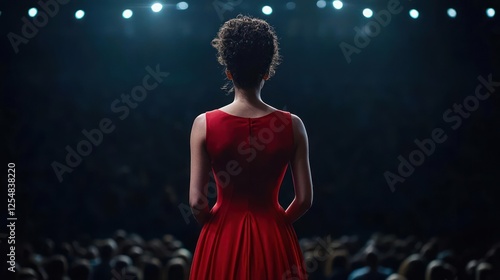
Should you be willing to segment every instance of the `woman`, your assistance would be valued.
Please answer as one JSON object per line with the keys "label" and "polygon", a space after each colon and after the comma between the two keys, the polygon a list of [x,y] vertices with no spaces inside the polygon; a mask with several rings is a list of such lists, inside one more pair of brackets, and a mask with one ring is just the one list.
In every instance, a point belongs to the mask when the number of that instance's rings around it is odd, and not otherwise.
{"label": "woman", "polygon": [[[191,150],[190,206],[198,222],[203,225],[193,259],[190,280],[247,280],[307,279],[303,257],[292,223],[299,219],[311,206],[313,194],[308,155],[308,141],[305,128],[300,118],[288,112],[277,109],[263,102],[260,95],[264,82],[272,76],[279,61],[279,55],[277,37],[272,27],[263,20],[241,15],[224,23],[212,43],[218,52],[218,62],[225,66],[227,78],[233,86],[230,91],[234,91],[234,101],[226,106],[202,114],[195,118],[192,128],[190,144]],[[278,202],[279,189],[288,165],[292,168],[295,198],[285,211]],[[217,203],[210,209],[207,198],[209,175],[213,171],[217,189]]]}

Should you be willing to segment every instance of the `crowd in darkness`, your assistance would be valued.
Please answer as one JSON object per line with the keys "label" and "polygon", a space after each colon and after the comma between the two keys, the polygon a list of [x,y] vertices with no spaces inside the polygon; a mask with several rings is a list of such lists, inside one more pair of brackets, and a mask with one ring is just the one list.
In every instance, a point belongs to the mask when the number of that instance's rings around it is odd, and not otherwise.
{"label": "crowd in darkness", "polygon": [[[453,246],[446,238],[433,238],[424,241],[412,236],[401,238],[391,235],[373,234],[365,243],[356,236],[345,236],[335,239],[328,237],[301,238],[300,243],[304,256],[304,268],[310,280],[489,280],[500,279],[500,243],[492,244],[483,248],[475,246]],[[192,252],[184,247],[183,242],[169,233],[160,238],[145,240],[138,234],[130,234],[122,230],[117,230],[111,238],[94,240],[89,238],[82,238],[68,242],[55,242],[48,238],[19,246],[19,257],[16,264],[17,279],[28,280],[188,280],[192,257]],[[282,280],[298,279],[299,270],[295,268],[284,274]]]}

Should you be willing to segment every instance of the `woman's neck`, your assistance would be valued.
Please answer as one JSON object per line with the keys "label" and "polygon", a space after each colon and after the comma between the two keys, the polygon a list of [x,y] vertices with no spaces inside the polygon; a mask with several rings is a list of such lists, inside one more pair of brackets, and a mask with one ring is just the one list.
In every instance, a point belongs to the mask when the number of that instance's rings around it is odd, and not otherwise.
{"label": "woman's neck", "polygon": [[261,93],[260,87],[255,89],[244,89],[236,88],[235,86],[234,93],[235,91],[234,99],[233,103],[241,103],[256,106],[264,104],[264,102],[262,101],[260,93]]}

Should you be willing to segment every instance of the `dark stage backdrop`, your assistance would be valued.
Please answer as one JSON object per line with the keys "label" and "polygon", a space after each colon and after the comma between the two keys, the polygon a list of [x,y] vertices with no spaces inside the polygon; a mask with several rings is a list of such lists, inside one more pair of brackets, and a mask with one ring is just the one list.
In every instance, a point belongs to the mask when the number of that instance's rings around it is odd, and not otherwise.
{"label": "dark stage backdrop", "polygon": [[[232,102],[232,97],[220,89],[225,82],[222,67],[218,64],[210,42],[223,22],[239,13],[265,18],[274,26],[279,37],[283,61],[274,77],[266,83],[262,93],[263,99],[274,107],[292,112],[301,117],[308,131],[314,187],[314,206],[295,226],[299,236],[357,234],[365,236],[375,231],[418,236],[448,235],[453,237],[482,236],[488,241],[499,234],[499,140],[499,63],[500,36],[498,16],[489,19],[483,11],[495,1],[463,1],[459,4],[451,1],[399,1],[359,1],[347,1],[341,10],[334,10],[330,4],[322,10],[315,3],[297,2],[294,9],[279,1],[232,1],[229,8],[224,1],[189,3],[188,10],[177,10],[174,3],[168,3],[160,13],[152,13],[148,3],[104,1],[58,3],[58,11],[37,27],[26,11],[32,6],[42,10],[38,3],[1,3],[0,23],[2,36],[1,90],[2,106],[2,173],[7,174],[7,163],[16,164],[16,233],[19,240],[49,237],[59,240],[70,240],[78,236],[107,237],[119,227],[151,239],[171,232],[193,249],[199,229],[192,216],[186,217],[189,180],[189,135],[193,120],[199,114]],[[293,197],[292,181],[288,173],[281,192],[281,203],[285,208]],[[364,18],[360,12],[370,6],[379,17]],[[451,18],[445,13],[452,3],[457,10],[457,18]],[[272,15],[264,15],[260,10],[265,3],[274,8]],[[128,20],[121,15],[124,8],[132,8],[135,14]],[[419,9],[420,15],[416,20],[408,15],[411,8]],[[7,200],[7,186],[2,182],[2,206]],[[85,16],[77,21],[74,16],[77,9],[85,10]],[[7,218],[7,205],[0,210],[2,221]]]}

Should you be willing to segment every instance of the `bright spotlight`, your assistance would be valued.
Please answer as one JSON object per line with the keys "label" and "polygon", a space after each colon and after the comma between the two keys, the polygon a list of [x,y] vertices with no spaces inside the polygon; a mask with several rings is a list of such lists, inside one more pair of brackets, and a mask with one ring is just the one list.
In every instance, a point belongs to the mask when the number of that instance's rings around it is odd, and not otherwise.
{"label": "bright spotlight", "polygon": [[133,13],[133,11],[129,9],[127,9],[123,11],[122,16],[123,18],[128,19],[132,17]]}
{"label": "bright spotlight", "polygon": [[325,8],[326,6],[326,1],[322,0],[318,0],[316,4],[318,8]]}
{"label": "bright spotlight", "polygon": [[419,16],[419,12],[415,9],[411,9],[409,12],[410,17],[414,19],[417,19]]}
{"label": "bright spotlight", "polygon": [[492,8],[488,8],[486,11],[487,16],[491,18],[493,18],[495,15],[495,10]]}
{"label": "bright spotlight", "polygon": [[262,8],[262,12],[266,15],[268,15],[272,14],[273,11],[271,7],[269,6],[265,6]]}
{"label": "bright spotlight", "polygon": [[79,10],[75,12],[75,18],[77,19],[81,19],[85,16],[85,12],[83,10]]}
{"label": "bright spotlight", "polygon": [[343,5],[342,1],[338,0],[336,0],[332,2],[334,8],[338,10],[342,8],[343,6]]}
{"label": "bright spotlight", "polygon": [[457,13],[455,9],[451,8],[450,7],[447,11],[448,16],[452,18],[455,18],[457,15]]}
{"label": "bright spotlight", "polygon": [[30,17],[34,17],[36,16],[38,11],[37,10],[36,8],[30,8],[28,12],[28,14]]}
{"label": "bright spotlight", "polygon": [[363,15],[367,18],[369,18],[373,16],[373,11],[371,9],[367,8],[366,7],[363,11]]}
{"label": "bright spotlight", "polygon": [[184,10],[188,9],[189,6],[187,2],[180,2],[176,4],[176,9],[179,10]]}
{"label": "bright spotlight", "polygon": [[160,12],[162,10],[163,6],[162,4],[158,3],[154,3],[151,7],[152,11],[155,12]]}

